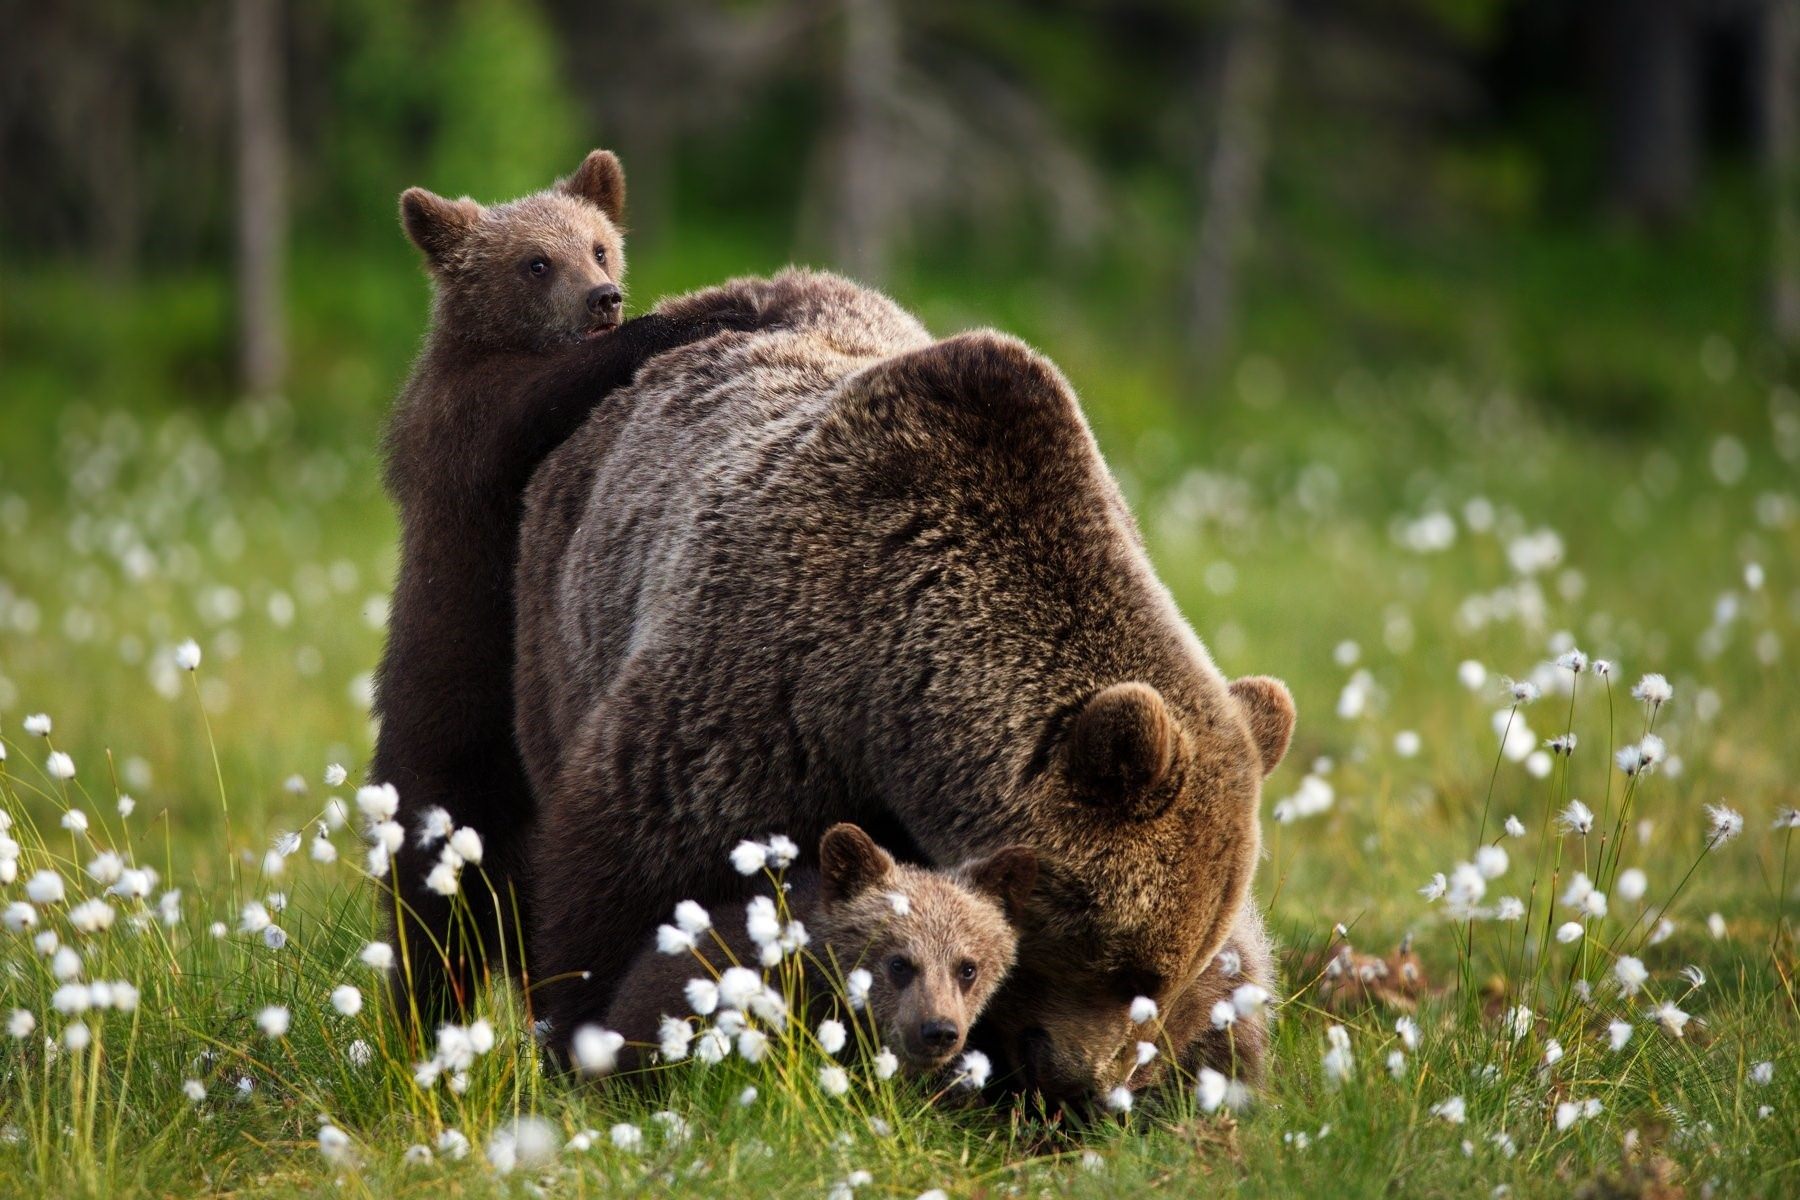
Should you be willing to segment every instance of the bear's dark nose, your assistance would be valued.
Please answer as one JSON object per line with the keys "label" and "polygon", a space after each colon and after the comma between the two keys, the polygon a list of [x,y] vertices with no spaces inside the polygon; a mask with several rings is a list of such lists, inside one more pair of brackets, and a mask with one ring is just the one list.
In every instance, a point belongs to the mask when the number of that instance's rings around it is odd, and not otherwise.
{"label": "bear's dark nose", "polygon": [[598,317],[615,316],[622,305],[622,292],[617,284],[608,282],[595,287],[587,294],[586,305],[590,313]]}
{"label": "bear's dark nose", "polygon": [[933,1053],[942,1054],[953,1050],[960,1039],[960,1033],[954,1022],[938,1019],[922,1022],[919,1035],[922,1044]]}

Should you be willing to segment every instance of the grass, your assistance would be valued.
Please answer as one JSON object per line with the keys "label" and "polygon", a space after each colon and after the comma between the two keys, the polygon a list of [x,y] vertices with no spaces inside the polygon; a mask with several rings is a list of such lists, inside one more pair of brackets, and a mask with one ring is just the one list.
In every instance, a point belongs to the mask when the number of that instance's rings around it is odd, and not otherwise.
{"label": "grass", "polygon": [[[1370,285],[1345,303],[1387,330],[1432,322],[1439,354],[1282,351],[1306,325],[1276,300],[1251,318],[1247,354],[1206,382],[1134,338],[1140,310],[1080,318],[1026,283],[1006,290],[948,276],[902,281],[936,329],[987,318],[1023,331],[1064,363],[1126,483],[1161,573],[1227,673],[1272,672],[1293,685],[1302,714],[1293,752],[1268,784],[1260,891],[1285,946],[1269,1087],[1245,1111],[1203,1113],[1188,1087],[1082,1129],[877,1079],[856,1062],[850,1094],[818,1089],[821,1058],[798,1037],[762,1063],[673,1070],[650,1090],[545,1079],[514,999],[492,997],[497,1045],[474,1062],[461,1094],[412,1079],[431,1048],[410,1043],[377,1002],[378,976],[358,959],[376,923],[355,828],[333,832],[337,863],[300,849],[274,878],[265,853],[279,830],[304,830],[352,792],[323,782],[326,764],[368,762],[367,676],[376,661],[393,566],[393,521],[378,486],[375,433],[423,311],[390,263],[300,268],[299,372],[292,397],[260,404],[195,404],[218,395],[218,292],[205,280],[150,280],[120,300],[46,273],[44,306],[1,312],[0,800],[19,846],[18,882],[0,885],[0,908],[41,870],[64,878],[67,901],[36,905],[30,932],[0,932],[0,1013],[28,1009],[37,1028],[0,1043],[0,1176],[9,1191],[49,1195],[513,1194],[544,1173],[497,1174],[483,1154],[497,1128],[540,1113],[553,1126],[558,1194],[820,1194],[866,1170],[858,1195],[1113,1195],[1152,1186],[1259,1196],[1784,1194],[1800,1159],[1794,923],[1800,871],[1776,815],[1800,803],[1790,732],[1800,642],[1800,402],[1754,365],[1759,348],[1701,314],[1643,323],[1641,349],[1610,342],[1593,373],[1563,370],[1539,319],[1500,338],[1530,362],[1517,370],[1459,342],[1460,319]],[[56,1013],[53,958],[33,947],[44,929],[81,950],[80,979],[130,981],[140,999],[131,1010],[84,1014],[93,1043],[54,1052],[75,1017]],[[1345,936],[1360,952],[1386,956],[1410,933],[1428,985],[1396,1006],[1355,1003],[1327,970]],[[1417,890],[1499,843],[1509,865],[1481,904],[1522,898],[1528,921],[1456,920]],[[118,897],[104,932],[72,927],[70,909],[102,889],[85,871],[103,847],[159,872],[145,900]],[[1675,689],[1654,728],[1678,760],[1628,782],[1611,754],[1646,728],[1632,681],[1662,671]],[[772,263],[711,244],[661,266],[642,256],[640,295]],[[1560,901],[1574,870],[1611,892],[1607,915],[1571,946],[1545,934],[1571,918]],[[1640,361],[1662,400],[1642,429],[1603,417]],[[1572,730],[1580,741],[1568,759],[1499,755],[1495,716],[1530,727],[1525,749]],[[239,932],[241,902],[283,892],[285,944]],[[1521,296],[1568,272],[1555,242],[1520,255]],[[1743,836],[1708,851],[1705,804],[1726,802],[1747,820]],[[1610,684],[1551,664],[1572,644],[1619,664]],[[1617,956],[1635,954],[1650,971],[1644,996],[1622,998],[1611,981]],[[1604,818],[1587,837],[1554,833],[1553,816],[1573,798]],[[1323,784],[1332,802],[1322,813],[1275,820],[1276,804]],[[472,1143],[467,1158],[404,1161],[449,1128]],[[1326,1075],[1327,1029],[1347,1029],[1353,1067],[1340,1083]],[[1415,1005],[1420,1044],[1391,1077],[1397,1018]],[[1513,712],[1501,676],[1538,680],[1546,696]],[[1645,1013],[1676,1002],[1694,1021],[1674,1038]],[[332,1161],[319,1148],[321,1119],[348,1135],[349,1158]],[[1650,889],[1639,903],[1620,898],[1617,872],[1639,867]],[[205,653],[199,671],[182,672],[174,647],[192,636]],[[369,1001],[353,1017],[328,1003],[348,983]],[[1597,1100],[1599,1112],[1558,1126],[1558,1105]],[[258,1014],[284,1005],[291,1029],[271,1039]],[[1537,563],[1519,556],[1553,530],[1560,551]],[[26,713],[55,719],[48,742],[23,732]],[[44,772],[52,749],[68,752],[73,780]],[[165,924],[158,898],[179,888],[178,922]],[[618,1149],[615,1124],[644,1135],[636,1152]],[[1629,316],[1605,307],[1607,329],[1632,337]],[[1507,1015],[1520,1004],[1533,1018],[1517,1039]],[[1646,935],[1665,914],[1674,932],[1652,946]],[[105,354],[90,344],[96,325],[115,331]],[[1332,270],[1351,289],[1368,262]],[[1458,680],[1471,659],[1484,668],[1478,687]],[[62,827],[61,813],[83,811],[84,833]],[[1608,1022],[1634,1025],[1614,1052]],[[1749,1082],[1755,1064],[1773,1063],[1767,1084]]]}

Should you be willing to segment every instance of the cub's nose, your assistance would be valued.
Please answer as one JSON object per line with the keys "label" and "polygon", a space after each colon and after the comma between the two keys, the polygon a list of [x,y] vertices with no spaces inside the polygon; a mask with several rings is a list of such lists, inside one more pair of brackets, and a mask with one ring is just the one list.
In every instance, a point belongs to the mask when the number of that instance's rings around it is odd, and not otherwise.
{"label": "cub's nose", "polygon": [[936,1019],[923,1022],[919,1031],[919,1037],[922,1044],[929,1052],[940,1055],[952,1052],[961,1040],[961,1033],[955,1023],[946,1020]]}
{"label": "cub's nose", "polygon": [[586,308],[596,317],[616,317],[622,305],[622,291],[616,283],[609,282],[595,287],[586,296]]}

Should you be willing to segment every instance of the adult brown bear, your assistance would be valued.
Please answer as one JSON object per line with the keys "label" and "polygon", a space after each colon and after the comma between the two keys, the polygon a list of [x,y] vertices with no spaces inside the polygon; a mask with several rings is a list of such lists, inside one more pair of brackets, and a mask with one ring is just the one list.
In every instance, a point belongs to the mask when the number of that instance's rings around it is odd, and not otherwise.
{"label": "adult brown bear", "polygon": [[518,581],[517,717],[520,748],[542,805],[533,844],[530,972],[555,1045],[601,1015],[646,933],[684,897],[712,903],[742,894],[727,853],[739,839],[779,831],[811,846],[831,823],[850,820],[932,864],[951,864],[1017,842],[1037,852],[1040,879],[1022,919],[1019,964],[984,1020],[1002,1068],[1058,1098],[1149,1080],[1134,1047],[1160,1033],[1132,1021],[1133,998],[1153,998],[1176,1045],[1219,1066],[1258,1068],[1263,1034],[1253,1020],[1221,1036],[1207,1020],[1211,1002],[1243,979],[1267,984],[1268,959],[1249,889],[1258,850],[1260,781],[1285,753],[1294,713],[1285,687],[1262,677],[1226,683],[1160,582],[1067,383],[1048,361],[1015,339],[984,331],[937,341],[887,298],[831,275],[792,271],[693,294],[661,306],[676,319],[724,309],[759,312],[763,329],[723,335],[659,356],[543,464],[528,490]]}

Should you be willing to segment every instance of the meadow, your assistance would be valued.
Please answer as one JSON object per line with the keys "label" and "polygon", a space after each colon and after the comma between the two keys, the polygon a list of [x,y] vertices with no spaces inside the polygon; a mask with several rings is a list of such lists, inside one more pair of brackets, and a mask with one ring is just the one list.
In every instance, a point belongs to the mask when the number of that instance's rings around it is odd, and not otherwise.
{"label": "meadow", "polygon": [[[1403,355],[1332,342],[1311,307],[1259,296],[1243,354],[1207,377],[1128,332],[1153,318],[1100,278],[1079,309],[1028,278],[1009,285],[923,270],[895,288],[939,332],[990,321],[1034,339],[1067,370],[1137,511],[1159,570],[1224,671],[1283,676],[1302,713],[1293,750],[1266,786],[1260,894],[1283,946],[1271,1081],[1247,1098],[1196,1079],[1084,1121],[971,1102],[963,1090],[881,1078],[869,1056],[825,1054],[812,1030],[779,1027],[770,1053],[673,1065],[649,1089],[546,1077],[518,997],[496,990],[478,1027],[412,1043],[384,1006],[367,829],[380,798],[357,796],[372,740],[367,708],[394,566],[394,523],[379,486],[379,422],[423,320],[424,290],[395,265],[301,260],[294,385],[283,399],[217,404],[208,348],[223,296],[203,281],[152,279],[122,294],[64,275],[12,272],[0,323],[5,404],[0,453],[0,1004],[0,1192],[23,1195],[564,1195],[1109,1196],[1151,1189],[1289,1195],[1787,1195],[1800,1168],[1800,1005],[1796,998],[1795,654],[1800,637],[1800,400],[1704,286],[1656,309],[1591,287],[1557,310],[1535,281],[1605,276],[1609,250],[1516,246],[1511,290],[1450,305],[1344,258],[1328,271],[1410,337]],[[694,239],[676,256],[643,255],[638,299],[776,263],[737,242]],[[1618,293],[1724,271],[1702,236]]]}

